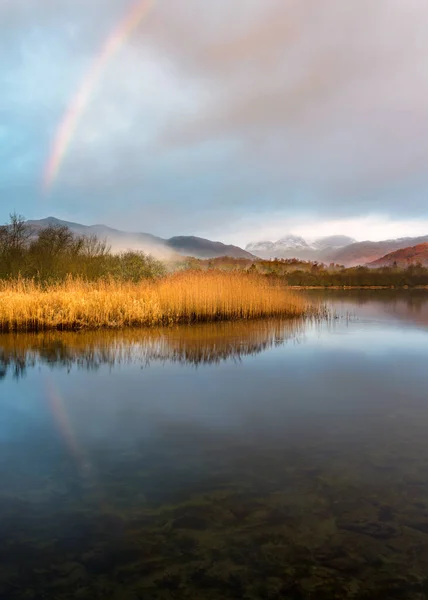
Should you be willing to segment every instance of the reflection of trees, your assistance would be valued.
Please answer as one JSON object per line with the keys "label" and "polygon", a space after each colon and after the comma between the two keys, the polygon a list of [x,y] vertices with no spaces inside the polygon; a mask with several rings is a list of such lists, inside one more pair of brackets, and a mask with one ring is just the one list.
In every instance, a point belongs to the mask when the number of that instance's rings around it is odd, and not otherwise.
{"label": "reflection of trees", "polygon": [[320,298],[324,301],[329,298],[343,300],[348,300],[357,305],[364,305],[368,303],[389,304],[394,304],[398,302],[404,303],[409,307],[417,306],[421,307],[428,304],[428,294],[427,290],[422,290],[384,289],[374,290],[366,289],[328,290],[328,288],[324,290],[306,290],[305,293],[310,297],[314,297]]}
{"label": "reflection of trees", "polygon": [[428,290],[363,290],[326,290],[321,292],[309,293],[309,297],[321,297],[324,301],[330,299],[333,301],[342,301],[349,302],[352,307],[365,306],[371,306],[376,308],[387,315],[409,322],[416,322],[419,324],[428,325]]}
{"label": "reflection of trees", "polygon": [[102,365],[114,365],[124,363],[138,363],[146,365],[153,361],[173,362],[193,365],[218,363],[228,360],[239,360],[244,356],[256,354],[291,339],[297,340],[301,338],[303,331],[303,322],[298,320],[265,320],[257,321],[196,325],[189,327],[179,327],[167,329],[110,331],[72,333],[50,332],[35,334],[3,334],[0,338],[0,378],[4,378],[10,371],[16,379],[23,375],[28,367],[33,367],[40,363],[52,366],[60,366],[69,369],[73,366],[90,370],[97,369]]}

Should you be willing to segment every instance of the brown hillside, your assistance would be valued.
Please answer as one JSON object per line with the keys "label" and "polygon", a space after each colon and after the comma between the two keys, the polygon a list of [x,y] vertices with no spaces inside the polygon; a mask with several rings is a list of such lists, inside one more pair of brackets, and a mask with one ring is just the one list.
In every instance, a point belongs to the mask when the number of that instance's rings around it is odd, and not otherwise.
{"label": "brown hillside", "polygon": [[410,265],[419,263],[424,266],[428,266],[428,243],[423,243],[415,246],[403,248],[388,254],[372,262],[368,263],[368,266],[374,267],[387,266],[394,266],[394,264],[400,267],[406,267]]}
{"label": "brown hillside", "polygon": [[398,250],[408,248],[417,244],[428,243],[428,235],[416,238],[405,238],[380,241],[376,242],[370,241],[357,242],[340,249],[326,257],[324,257],[323,262],[333,262],[345,265],[349,267],[367,264],[378,259],[382,259],[387,255]]}

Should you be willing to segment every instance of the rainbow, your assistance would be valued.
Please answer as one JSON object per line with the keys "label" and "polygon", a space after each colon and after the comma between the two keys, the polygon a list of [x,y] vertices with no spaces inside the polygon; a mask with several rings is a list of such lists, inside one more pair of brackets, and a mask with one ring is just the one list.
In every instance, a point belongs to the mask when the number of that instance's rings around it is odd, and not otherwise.
{"label": "rainbow", "polygon": [[46,382],[46,396],[50,410],[56,424],[57,428],[70,455],[75,461],[80,471],[83,473],[88,470],[88,461],[83,450],[79,444],[66,409],[64,401],[61,395],[56,388],[52,380],[48,379]]}
{"label": "rainbow", "polygon": [[111,58],[119,51],[121,47],[145,17],[153,6],[155,0],[139,0],[125,16],[107,40],[85,76],[76,94],[68,106],[64,116],[58,128],[49,158],[45,166],[43,179],[45,192],[50,190],[58,174],[77,127],[80,118],[91,98],[97,83]]}

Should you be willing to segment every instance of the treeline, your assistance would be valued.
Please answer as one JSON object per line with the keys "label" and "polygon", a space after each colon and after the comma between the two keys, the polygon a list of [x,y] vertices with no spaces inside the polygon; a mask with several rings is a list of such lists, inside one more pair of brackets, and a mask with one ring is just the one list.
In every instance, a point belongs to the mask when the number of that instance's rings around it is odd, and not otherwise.
{"label": "treeline", "polygon": [[[266,275],[271,275],[284,276],[295,270],[306,271],[310,271],[314,268],[318,268],[323,265],[310,261],[306,261],[298,259],[279,259],[271,260],[244,258],[237,258],[225,256],[221,257],[208,259],[200,259],[187,257],[183,264],[187,268],[199,270],[219,269],[224,271],[247,270]],[[341,268],[341,265],[335,265],[335,268]]]}
{"label": "treeline", "polygon": [[156,278],[165,274],[166,270],[164,264],[151,256],[139,251],[127,251],[114,255],[106,242],[94,236],[78,236],[65,226],[51,226],[35,231],[28,226],[22,216],[12,214],[8,223],[0,229],[0,279],[30,278],[40,282],[62,281],[69,276],[80,277],[90,281],[108,277],[123,281],[140,281],[141,279]]}
{"label": "treeline", "polygon": [[272,277],[280,278],[287,284],[293,286],[319,286],[323,287],[346,286],[372,287],[376,286],[397,287],[411,287],[428,285],[428,269],[419,264],[410,265],[406,268],[395,267],[386,267],[372,268],[361,266],[347,268],[341,265],[332,264],[328,266],[321,263],[301,261],[271,261],[270,266],[268,261],[263,261],[259,264],[255,263],[249,270],[260,271]]}
{"label": "treeline", "polygon": [[307,271],[296,270],[288,273],[284,278],[288,285],[297,286],[321,286],[325,287],[336,286],[349,286],[370,287],[374,286],[397,287],[403,287],[428,286],[428,269],[424,267],[416,265],[411,265],[405,269],[394,267],[383,267],[374,269],[362,266],[350,268],[343,268],[339,270],[331,270],[327,268],[319,268],[315,270]]}
{"label": "treeline", "polygon": [[420,264],[410,265],[406,268],[392,267],[371,268],[362,266],[347,268],[342,265],[332,263],[328,266],[322,263],[292,259],[261,260],[241,259],[235,259],[227,257],[207,260],[188,259],[188,267],[205,270],[214,269],[219,269],[227,271],[242,270],[258,273],[281,280],[288,285],[295,286],[318,286],[322,287],[347,286],[372,287],[372,286],[403,287],[428,286],[428,269]]}

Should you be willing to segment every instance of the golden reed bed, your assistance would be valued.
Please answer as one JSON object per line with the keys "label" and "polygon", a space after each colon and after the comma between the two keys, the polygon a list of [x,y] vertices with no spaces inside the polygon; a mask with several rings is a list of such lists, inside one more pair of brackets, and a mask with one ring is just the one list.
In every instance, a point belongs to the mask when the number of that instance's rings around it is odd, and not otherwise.
{"label": "golden reed bed", "polygon": [[153,326],[226,320],[252,319],[276,316],[296,317],[314,313],[313,307],[305,300],[278,284],[272,283],[262,276],[243,273],[201,272],[187,272],[174,274],[158,281],[143,281],[139,283],[108,281],[87,282],[77,279],[70,279],[64,282],[44,287],[27,280],[0,282],[0,331],[34,331],[59,328],[64,330]]}

